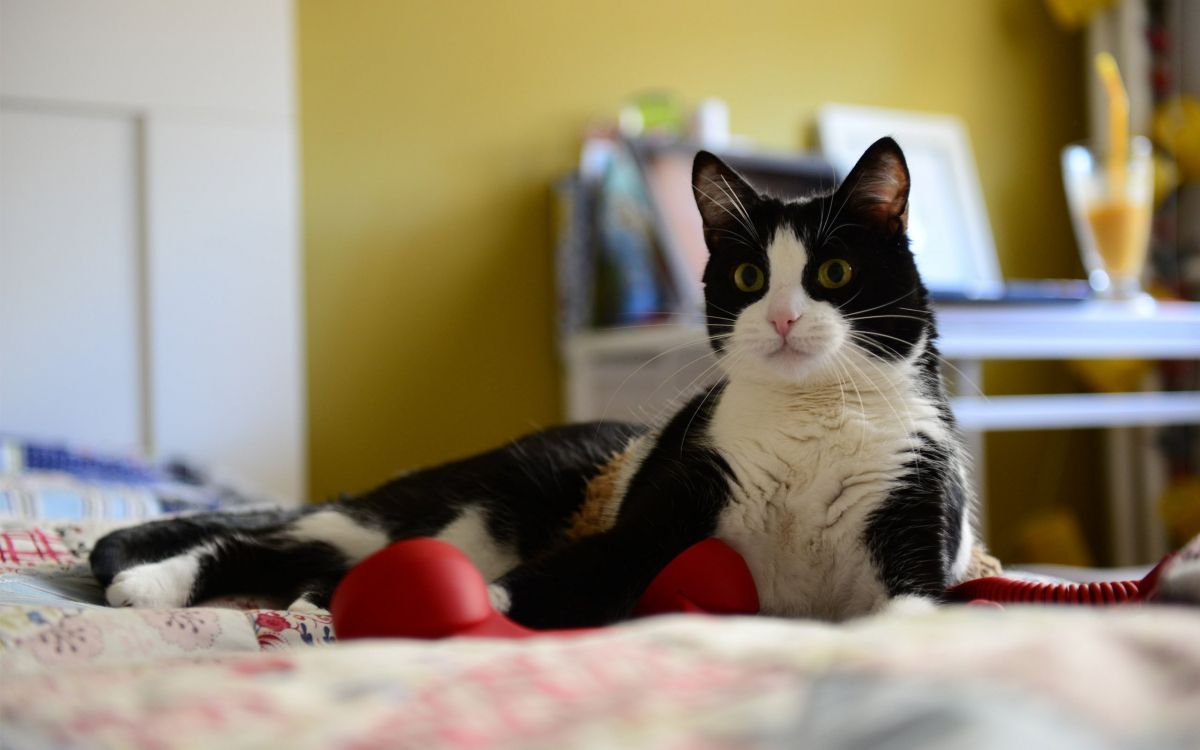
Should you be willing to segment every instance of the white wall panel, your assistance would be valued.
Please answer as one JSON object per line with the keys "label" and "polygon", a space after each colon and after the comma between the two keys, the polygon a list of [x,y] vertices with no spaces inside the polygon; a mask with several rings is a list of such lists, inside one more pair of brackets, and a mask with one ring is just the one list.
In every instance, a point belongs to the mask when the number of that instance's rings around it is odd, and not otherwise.
{"label": "white wall panel", "polygon": [[155,440],[159,453],[198,456],[287,497],[299,497],[303,483],[303,368],[299,321],[301,310],[293,133],[279,128],[198,125],[160,117],[147,127],[147,142],[151,345]]}
{"label": "white wall panel", "polygon": [[136,122],[129,118],[69,115],[0,108],[0,430],[45,438],[69,438],[96,446],[122,449],[143,448],[143,413],[140,393],[138,144]]}

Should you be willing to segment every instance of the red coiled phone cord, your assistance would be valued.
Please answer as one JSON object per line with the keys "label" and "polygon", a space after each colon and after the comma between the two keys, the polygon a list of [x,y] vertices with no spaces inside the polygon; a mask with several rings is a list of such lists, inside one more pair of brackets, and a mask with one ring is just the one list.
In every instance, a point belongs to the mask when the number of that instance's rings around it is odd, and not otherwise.
{"label": "red coiled phone cord", "polygon": [[1141,581],[1096,582],[1092,583],[1050,583],[999,577],[987,577],[966,581],[951,587],[947,591],[947,597],[955,601],[1009,603],[1023,603],[1109,605],[1142,601],[1153,594],[1161,568],[1175,555],[1164,557]]}

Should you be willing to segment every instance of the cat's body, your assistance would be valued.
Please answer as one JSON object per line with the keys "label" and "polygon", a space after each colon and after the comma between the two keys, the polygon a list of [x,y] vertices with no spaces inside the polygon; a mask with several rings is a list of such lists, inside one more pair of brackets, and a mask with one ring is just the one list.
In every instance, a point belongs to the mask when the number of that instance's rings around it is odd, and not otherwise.
{"label": "cat's body", "polygon": [[711,154],[698,155],[693,181],[711,255],[705,278],[709,330],[725,376],[654,429],[611,423],[572,426],[536,433],[488,454],[402,476],[360,497],[283,517],[234,522],[223,516],[159,522],[115,533],[100,541],[91,560],[112,605],[183,606],[222,593],[267,593],[321,607],[347,568],[391,541],[419,535],[438,536],[461,547],[491,581],[492,601],[519,622],[536,626],[592,625],[627,617],[640,593],[660,568],[687,546],[712,535],[727,542],[749,562],[765,613],[839,620],[876,611],[901,595],[934,598],[965,573],[972,541],[965,461],[938,371],[933,319],[904,234],[908,172],[895,143],[886,138],[873,146],[835,194],[786,203],[759,195]]}

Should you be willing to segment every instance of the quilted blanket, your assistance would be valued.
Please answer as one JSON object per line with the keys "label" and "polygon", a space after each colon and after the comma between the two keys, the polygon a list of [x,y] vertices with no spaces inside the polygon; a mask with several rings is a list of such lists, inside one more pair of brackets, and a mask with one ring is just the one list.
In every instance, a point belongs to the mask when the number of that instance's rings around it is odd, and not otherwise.
{"label": "quilted blanket", "polygon": [[1200,740],[1200,610],[1189,607],[1048,608],[1012,607],[1002,610],[962,606],[873,617],[842,625],[757,618],[668,617],[639,621],[574,638],[546,637],[517,642],[480,640],[335,642],[327,614],[283,612],[246,598],[193,609],[158,611],[104,608],[82,561],[97,527],[62,526],[42,529],[9,529],[0,540],[0,666],[0,748],[202,748],[218,747],[359,748],[770,747],[1001,748],[1196,748]]}
{"label": "quilted blanket", "polygon": [[251,597],[230,597],[206,603],[210,606],[171,610],[115,610],[104,605],[103,592],[90,573],[86,560],[91,544],[113,524],[73,524],[56,526],[0,529],[0,670],[8,674],[50,667],[79,667],[211,652],[252,651],[333,643],[331,618],[326,612],[282,612],[269,606],[275,603]]}

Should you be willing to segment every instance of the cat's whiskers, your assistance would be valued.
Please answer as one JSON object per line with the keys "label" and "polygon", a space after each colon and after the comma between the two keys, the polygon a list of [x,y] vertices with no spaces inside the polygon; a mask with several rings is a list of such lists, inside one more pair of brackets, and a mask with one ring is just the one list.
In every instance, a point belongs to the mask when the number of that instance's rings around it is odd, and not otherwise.
{"label": "cat's whiskers", "polygon": [[717,388],[723,384],[723,380],[717,380],[713,385],[708,388],[704,396],[696,408],[684,429],[680,444],[681,456],[683,447],[685,445],[688,432],[696,417],[703,409],[704,405],[708,399]]}
{"label": "cat's whiskers", "polygon": [[877,356],[881,353],[892,354],[890,355],[901,356],[900,352],[887,346],[882,343],[870,340],[870,337],[875,337],[886,338],[908,346],[912,343],[905,340],[894,336],[872,331],[853,331],[850,335],[851,338],[872,347],[878,347],[883,352],[873,351],[871,353]]}
{"label": "cat's whiskers", "polygon": [[842,408],[840,414],[843,425],[848,417],[845,389],[845,383],[847,374],[844,369],[837,360],[837,352],[835,352],[833,357],[830,358],[830,363],[834,366],[838,368],[838,373],[837,384],[840,392]]}
{"label": "cat's whiskers", "polygon": [[682,391],[685,392],[691,389],[699,381],[708,375],[712,371],[721,367],[723,363],[729,360],[730,356],[728,353],[722,355],[715,352],[710,352],[714,357],[714,361],[699,374],[692,379]]}
{"label": "cat's whiskers", "polygon": [[907,432],[912,433],[915,425],[909,420],[904,420],[887,391],[895,389],[888,385],[889,377],[875,361],[876,355],[863,347],[851,337],[847,342],[851,349],[863,355],[861,359],[861,364],[870,366],[879,377],[880,382],[875,381],[867,375],[855,361],[847,357],[846,364],[852,367],[867,380],[876,384],[875,391],[885,402],[896,418],[899,425]]}
{"label": "cat's whiskers", "polygon": [[[697,345],[702,342],[714,340],[714,336],[698,336],[696,338],[673,345],[647,360],[640,365],[627,375],[610,395],[598,421],[602,422],[608,417],[608,413],[616,397],[629,381],[646,367],[661,358],[679,350]],[[598,423],[597,432],[600,428]]]}
{"label": "cat's whiskers", "polygon": [[[682,372],[697,363],[714,354],[712,351],[706,351],[706,353],[688,362],[680,367],[655,387],[647,397],[643,399],[643,403],[648,400],[652,401],[660,390]],[[711,372],[712,370],[720,365],[720,359],[716,358],[714,362],[707,367],[700,374],[696,376],[686,385],[680,389],[679,393],[686,393],[690,391],[693,386]]]}
{"label": "cat's whiskers", "polygon": [[739,312],[731,311],[716,304],[710,303],[712,308],[729,315],[735,316],[734,317],[731,322],[736,322],[737,317],[739,317],[741,313]]}
{"label": "cat's whiskers", "polygon": [[[939,354],[935,357],[941,365],[949,368],[955,372],[957,376],[970,385],[977,395],[987,400],[987,396],[983,394],[981,387],[961,369],[948,359]],[[874,336],[888,338],[907,345],[912,343],[901,339],[881,332],[857,330],[852,332],[851,336]]]}
{"label": "cat's whiskers", "polygon": [[874,307],[858,311],[854,313],[859,315],[872,312],[883,308],[893,304],[911,295],[917,291],[917,286],[913,286],[898,297],[881,304]]}
{"label": "cat's whiskers", "polygon": [[[862,294],[866,287],[864,286],[857,292],[853,295],[849,299],[837,306],[839,312],[847,306],[851,304],[856,298]],[[848,321],[851,318],[847,318]]]}
{"label": "cat's whiskers", "polygon": [[[984,394],[980,385],[952,362],[939,354],[937,359],[944,365],[952,369],[956,374],[961,379],[971,386],[975,394],[986,399],[986,395]],[[929,310],[923,310],[898,306],[897,309],[912,312],[928,314]]]}
{"label": "cat's whiskers", "polygon": [[[898,424],[910,437],[916,433],[915,426],[911,421],[911,415],[905,410],[910,419],[906,421],[901,415],[886,392],[886,387],[879,387],[877,392],[896,418]],[[873,355],[859,344],[851,337],[847,343],[851,348],[865,355],[862,360],[864,364],[871,365],[886,383],[887,376],[880,367],[873,362]],[[916,470],[918,483],[921,481],[920,467],[921,456],[918,451],[914,456],[914,465]],[[853,361],[847,358],[846,363],[858,370],[864,377],[868,377]]]}
{"label": "cat's whiskers", "polygon": [[[644,312],[643,314],[650,317],[672,317],[686,319],[697,319],[703,315],[703,311],[698,309],[694,311],[666,310],[652,310]],[[631,328],[649,324],[634,323],[621,326],[615,326],[619,328]]]}
{"label": "cat's whiskers", "polygon": [[[860,391],[855,380],[843,361],[845,354],[839,350],[833,357],[833,362],[838,366],[840,371],[845,375],[846,379],[854,389],[859,403],[859,408],[860,412],[865,412],[865,405]],[[865,445],[865,441],[866,419],[860,419],[860,443],[857,451],[861,453]]]}
{"label": "cat's whiskers", "polygon": [[[690,326],[684,325],[677,321],[672,322],[650,323],[643,323],[608,327],[600,330],[607,332],[625,332],[646,329],[657,329],[672,328],[680,330],[689,330],[699,331],[703,329],[703,325],[698,325]],[[708,316],[708,321],[716,321],[722,323],[736,323],[735,319],[727,318],[716,316]],[[682,319],[692,321],[697,320],[693,317],[687,317]]]}
{"label": "cat's whiskers", "polygon": [[971,387],[975,396],[986,402],[990,401],[989,397],[984,393],[982,387],[972,378],[952,362],[938,354],[937,359],[942,365],[951,369],[956,374],[956,378],[964,382]]}
{"label": "cat's whiskers", "polygon": [[923,324],[931,322],[928,319],[910,315],[890,314],[882,314],[884,315],[862,316],[845,317],[847,321],[858,321],[884,319],[903,319],[916,321]]}

